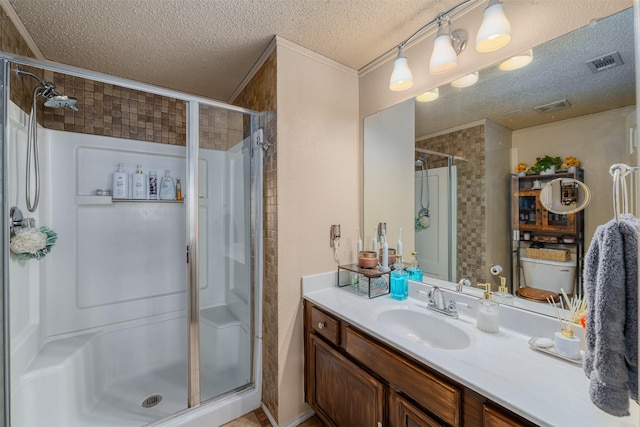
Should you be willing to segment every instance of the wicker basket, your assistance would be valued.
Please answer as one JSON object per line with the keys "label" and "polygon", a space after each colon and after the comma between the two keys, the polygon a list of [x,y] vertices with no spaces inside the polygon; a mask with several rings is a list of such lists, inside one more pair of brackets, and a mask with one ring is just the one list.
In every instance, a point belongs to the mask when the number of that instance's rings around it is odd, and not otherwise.
{"label": "wicker basket", "polygon": [[570,254],[569,250],[563,249],[549,249],[527,248],[526,251],[526,256],[530,258],[547,260],[552,261],[566,262],[570,260]]}

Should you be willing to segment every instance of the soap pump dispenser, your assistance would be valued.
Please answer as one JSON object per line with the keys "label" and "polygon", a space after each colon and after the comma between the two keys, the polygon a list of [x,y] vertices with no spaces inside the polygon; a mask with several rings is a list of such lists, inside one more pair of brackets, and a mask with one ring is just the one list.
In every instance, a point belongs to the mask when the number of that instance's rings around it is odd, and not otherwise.
{"label": "soap pump dispenser", "polygon": [[480,299],[477,311],[477,328],[485,332],[494,333],[499,332],[499,319],[498,304],[492,300],[493,295],[490,289],[490,283],[480,283],[476,286],[485,288],[485,292],[483,294],[483,299]]}

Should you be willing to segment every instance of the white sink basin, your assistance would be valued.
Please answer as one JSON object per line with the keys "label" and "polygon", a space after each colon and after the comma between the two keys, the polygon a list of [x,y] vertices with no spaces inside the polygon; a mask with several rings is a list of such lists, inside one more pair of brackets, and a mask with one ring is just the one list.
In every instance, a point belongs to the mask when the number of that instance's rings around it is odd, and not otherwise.
{"label": "white sink basin", "polygon": [[395,307],[385,310],[378,314],[376,319],[381,323],[381,327],[387,332],[401,337],[405,339],[431,347],[450,350],[458,350],[468,347],[470,343],[470,337],[466,332],[454,325],[449,321],[439,318],[440,314],[428,312],[426,308]]}

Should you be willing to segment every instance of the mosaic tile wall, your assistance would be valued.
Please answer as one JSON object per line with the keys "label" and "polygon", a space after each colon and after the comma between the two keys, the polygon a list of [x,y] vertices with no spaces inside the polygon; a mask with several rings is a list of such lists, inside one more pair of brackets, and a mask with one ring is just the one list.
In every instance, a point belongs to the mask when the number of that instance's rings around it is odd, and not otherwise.
{"label": "mosaic tile wall", "polygon": [[263,372],[262,401],[276,421],[278,421],[278,273],[277,266],[278,262],[277,253],[278,248],[277,233],[277,165],[276,116],[276,54],[274,51],[234,102],[235,105],[263,112],[261,124],[265,131],[265,139],[272,144],[264,159],[263,182],[263,195],[264,263],[263,292]]}
{"label": "mosaic tile wall", "polygon": [[[17,55],[34,58],[34,54],[9,18],[2,7],[0,7],[0,51]],[[10,79],[11,90],[10,99],[24,111],[30,111],[32,91],[36,84],[34,80],[27,83],[23,84],[21,80],[15,73],[11,73],[11,81]],[[25,70],[34,72],[35,70],[25,67]]]}
{"label": "mosaic tile wall", "polygon": [[[480,125],[417,142],[417,147],[454,155],[466,159],[453,162],[457,167],[457,248],[457,261],[456,282],[463,277],[469,277],[473,283],[486,281],[486,272],[482,269],[486,264],[486,247],[485,188],[486,184],[485,171],[485,141],[484,126]],[[429,167],[447,166],[446,158],[429,155],[428,160]]]}
{"label": "mosaic tile wall", "polygon": [[229,111],[205,105],[201,105],[199,109],[199,137],[200,147],[220,151],[226,151],[243,140],[245,132],[250,133],[250,120],[246,120],[246,130],[245,127],[245,114],[237,112]]}
{"label": "mosaic tile wall", "polygon": [[175,145],[186,145],[186,106],[183,101],[86,79],[48,71],[40,71],[45,80],[53,82],[58,93],[77,98],[79,111],[75,112],[68,109],[44,108],[44,127],[57,130],[61,130],[86,134],[99,135]]}
{"label": "mosaic tile wall", "polygon": [[[38,103],[38,122],[46,128],[86,134],[99,135],[182,146],[186,146],[186,103],[180,100],[67,75],[39,69],[20,67],[32,72],[53,83],[59,93],[77,98],[79,111],[75,112],[68,109],[50,108],[43,108],[42,101]],[[200,147],[225,151],[243,139],[243,114],[206,106],[201,106],[200,111]],[[12,84],[12,95],[17,92],[14,101],[25,111],[29,111],[33,87],[37,84],[35,79],[24,76],[16,78],[16,82]]]}

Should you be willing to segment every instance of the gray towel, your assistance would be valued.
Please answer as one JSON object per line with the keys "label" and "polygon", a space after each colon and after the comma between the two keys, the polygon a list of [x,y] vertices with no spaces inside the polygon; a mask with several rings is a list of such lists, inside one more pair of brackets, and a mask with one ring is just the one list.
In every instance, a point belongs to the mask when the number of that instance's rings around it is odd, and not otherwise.
{"label": "gray towel", "polygon": [[586,340],[586,348],[584,366],[585,373],[590,380],[590,398],[597,407],[614,416],[629,416],[629,398],[638,401],[638,226],[638,220],[630,215],[622,215],[619,223],[612,221],[597,228],[585,260],[584,273],[584,284],[588,305],[585,336]]}

